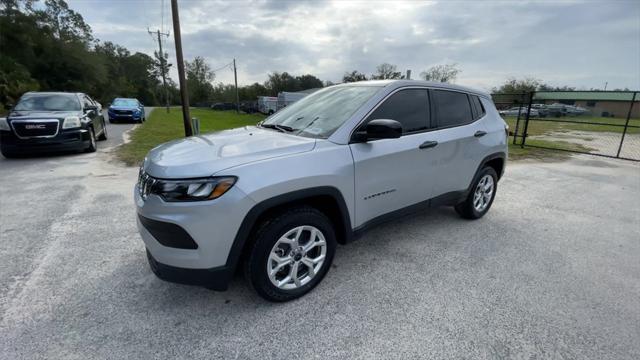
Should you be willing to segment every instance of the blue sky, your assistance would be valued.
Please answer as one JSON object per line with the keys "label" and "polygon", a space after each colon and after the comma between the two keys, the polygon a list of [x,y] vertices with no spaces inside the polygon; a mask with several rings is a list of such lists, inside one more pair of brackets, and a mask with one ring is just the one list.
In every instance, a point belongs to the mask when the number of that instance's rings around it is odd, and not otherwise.
{"label": "blue sky", "polygon": [[[184,55],[187,60],[202,55],[214,69],[237,59],[240,83],[264,82],[269,72],[286,71],[296,75],[310,72],[323,80],[339,82],[346,71],[357,70],[370,74],[374,72],[376,65],[385,62],[397,65],[399,70],[411,69],[415,77],[423,70],[437,64],[457,63],[462,70],[456,83],[488,89],[511,77],[534,77],[552,85],[568,85],[586,89],[601,88],[608,82],[608,88],[640,88],[640,1],[413,1],[212,1],[180,0]],[[69,0],[70,6],[82,14],[97,38],[114,42],[136,51],[152,54],[157,45],[146,30],[161,28],[172,33],[165,43],[172,63],[175,57],[169,0]],[[216,81],[233,82],[233,75],[228,68],[216,73]]]}

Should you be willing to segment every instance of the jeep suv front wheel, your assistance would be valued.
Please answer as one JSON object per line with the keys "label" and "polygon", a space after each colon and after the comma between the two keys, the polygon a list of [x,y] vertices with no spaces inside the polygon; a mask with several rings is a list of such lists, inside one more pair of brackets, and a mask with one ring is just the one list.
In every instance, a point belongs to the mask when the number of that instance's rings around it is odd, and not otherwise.
{"label": "jeep suv front wheel", "polygon": [[284,212],[265,221],[257,232],[245,262],[245,274],[252,286],[259,295],[270,301],[288,301],[304,295],[315,287],[325,276],[332,262],[336,247],[335,233],[331,222],[322,212],[310,207],[299,207]]}

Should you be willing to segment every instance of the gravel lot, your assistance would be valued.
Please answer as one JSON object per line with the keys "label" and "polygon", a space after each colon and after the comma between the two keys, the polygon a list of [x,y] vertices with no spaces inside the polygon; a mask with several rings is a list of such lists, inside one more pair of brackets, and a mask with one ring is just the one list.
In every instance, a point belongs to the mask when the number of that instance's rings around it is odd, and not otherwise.
{"label": "gravel lot", "polygon": [[[143,245],[136,231],[131,192],[137,175],[137,168],[124,168],[113,159],[109,149],[102,146],[98,153],[0,161],[0,359],[76,358],[81,359],[156,358],[309,359],[514,358],[640,359],[640,166],[634,163],[579,156],[562,163],[511,162],[490,213],[479,221],[463,221],[449,208],[438,209],[374,229],[357,242],[339,248],[333,269],[312,293],[296,301],[283,304],[267,303],[252,293],[241,278],[236,279],[227,293],[163,282],[154,277],[147,265]],[[119,138],[113,128],[125,129],[126,125],[111,125],[111,139]]]}

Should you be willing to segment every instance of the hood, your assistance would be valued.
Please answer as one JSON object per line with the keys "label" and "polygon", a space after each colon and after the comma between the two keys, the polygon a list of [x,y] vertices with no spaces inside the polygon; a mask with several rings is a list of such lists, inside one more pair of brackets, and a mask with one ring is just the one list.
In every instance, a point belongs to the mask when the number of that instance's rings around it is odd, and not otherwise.
{"label": "hood", "polygon": [[174,178],[189,178],[206,177],[228,168],[248,163],[312,150],[315,145],[315,139],[301,137],[256,127],[246,127],[221,131],[174,141],[163,144],[151,150],[148,154],[143,165],[146,172],[153,177],[169,179]]}
{"label": "hood", "polygon": [[7,118],[10,120],[29,119],[63,119],[70,116],[81,116],[81,111],[39,111],[31,110],[27,111],[17,110],[13,110]]}

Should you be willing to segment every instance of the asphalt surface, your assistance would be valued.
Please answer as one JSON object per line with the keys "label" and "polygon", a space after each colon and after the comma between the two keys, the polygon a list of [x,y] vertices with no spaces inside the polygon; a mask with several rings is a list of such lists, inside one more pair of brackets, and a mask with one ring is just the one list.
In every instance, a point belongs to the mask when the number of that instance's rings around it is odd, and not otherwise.
{"label": "asphalt surface", "polygon": [[[249,290],[241,277],[236,278],[228,292],[215,292],[201,288],[166,283],[156,278],[147,266],[143,244],[136,231],[131,192],[138,169],[119,165],[104,145],[97,153],[15,160],[0,159],[0,359],[78,358],[83,359],[153,358],[309,359],[544,358],[587,359],[640,359],[640,166],[634,163],[579,156],[561,163],[510,163],[490,213],[479,221],[463,221],[449,208],[437,209],[373,229],[357,242],[339,248],[333,267],[322,283],[306,297],[284,304],[267,303]],[[127,125],[111,125],[109,134],[115,142],[115,133]]]}

